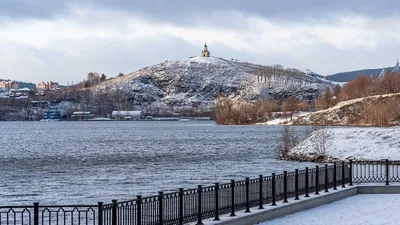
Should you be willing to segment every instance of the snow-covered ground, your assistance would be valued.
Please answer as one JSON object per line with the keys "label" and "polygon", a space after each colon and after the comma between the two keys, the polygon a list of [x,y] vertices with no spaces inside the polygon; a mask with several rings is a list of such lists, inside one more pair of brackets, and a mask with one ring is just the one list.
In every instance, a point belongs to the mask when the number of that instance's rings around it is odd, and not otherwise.
{"label": "snow-covered ground", "polygon": [[299,156],[310,157],[323,153],[324,149],[327,156],[342,159],[359,159],[379,160],[383,159],[396,160],[400,160],[400,127],[382,128],[370,127],[366,128],[356,127],[334,127],[332,128],[324,128],[313,132],[309,137],[304,140],[289,152],[289,156]]}
{"label": "snow-covered ground", "polygon": [[343,101],[330,108],[323,110],[321,110],[304,115],[297,118],[293,123],[298,125],[303,124],[320,124],[321,120],[325,124],[346,125],[350,125],[355,123],[351,122],[354,118],[352,117],[358,116],[364,111],[362,107],[356,105],[363,102],[369,104],[374,104],[378,99],[389,98],[400,96],[400,93],[395,93],[393,94],[389,94],[370,96],[362,98],[352,99],[347,101]]}
{"label": "snow-covered ground", "polygon": [[[278,118],[261,123],[257,123],[256,125],[278,125],[289,124],[291,122],[290,117],[282,118]],[[300,111],[302,112],[294,113],[292,119],[294,120],[302,116],[305,116],[309,114],[311,112],[306,112]]]}
{"label": "snow-covered ground", "polygon": [[371,195],[358,195],[326,205],[305,211],[286,216],[285,217],[262,223],[259,225],[285,225],[289,224],[304,225],[338,224],[343,225],[375,225],[379,224],[392,225],[399,224],[400,218],[400,214],[395,212],[400,206],[400,194],[373,194]]}

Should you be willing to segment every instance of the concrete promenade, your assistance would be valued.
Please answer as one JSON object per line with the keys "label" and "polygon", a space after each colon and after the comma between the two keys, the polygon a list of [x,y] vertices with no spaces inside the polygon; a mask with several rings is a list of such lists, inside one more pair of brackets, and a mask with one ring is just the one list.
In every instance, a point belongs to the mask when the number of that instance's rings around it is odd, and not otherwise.
{"label": "concrete promenade", "polygon": [[[328,193],[321,191],[319,195],[311,193],[309,197],[300,196],[300,200],[288,199],[288,203],[277,202],[277,206],[264,205],[264,209],[258,209],[258,207],[252,208],[250,209],[251,213],[246,213],[238,211],[235,217],[231,217],[227,214],[220,216],[221,221],[213,221],[213,219],[206,219],[202,222],[206,225],[213,224],[226,225],[252,225],[256,224],[281,217],[298,212],[334,202],[340,200],[359,194],[400,194],[400,186],[393,184],[386,186],[382,184],[370,184],[356,185],[352,186],[346,186],[346,188],[342,188],[338,186],[337,190],[329,189]],[[195,223],[189,223],[194,225]]]}

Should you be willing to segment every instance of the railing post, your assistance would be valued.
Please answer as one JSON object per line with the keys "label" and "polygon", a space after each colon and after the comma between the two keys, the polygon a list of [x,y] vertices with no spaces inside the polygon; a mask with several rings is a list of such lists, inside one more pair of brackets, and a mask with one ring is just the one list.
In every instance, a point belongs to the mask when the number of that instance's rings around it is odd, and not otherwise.
{"label": "railing post", "polygon": [[183,188],[179,188],[179,225],[183,225],[183,214],[184,216],[183,212],[184,206],[183,208],[184,196],[184,190]]}
{"label": "railing post", "polygon": [[293,200],[299,200],[298,190],[299,186],[298,187],[299,182],[298,171],[298,169],[295,169],[295,199]]}
{"label": "railing post", "polygon": [[352,160],[350,160],[349,169],[349,176],[350,182],[349,186],[353,186],[353,180],[352,165],[353,164]]}
{"label": "railing post", "polygon": [[259,208],[257,209],[264,209],[263,204],[263,175],[259,175]]}
{"label": "railing post", "polygon": [[34,204],[33,202],[34,208],[34,225],[39,225],[39,204],[40,203],[36,202]]}
{"label": "railing post", "polygon": [[117,225],[117,200],[112,200],[112,216],[111,214],[112,220],[112,225]]}
{"label": "railing post", "polygon": [[316,177],[315,182],[316,190],[315,195],[319,195],[319,166],[316,166]]}
{"label": "railing post", "polygon": [[[103,202],[98,202],[98,225],[103,225]],[[139,223],[138,225],[140,225]]]}
{"label": "railing post", "polygon": [[333,177],[333,190],[337,190],[337,167],[336,162],[334,162],[334,166]]}
{"label": "railing post", "polygon": [[198,214],[197,212],[198,219],[196,225],[203,225],[202,220],[202,190],[203,192],[202,187],[202,185],[198,185]]}
{"label": "railing post", "polygon": [[231,186],[230,184],[231,188],[231,212],[230,216],[236,216],[235,213],[235,180],[231,180]]}
{"label": "railing post", "polygon": [[308,167],[305,167],[305,197],[309,197],[309,178]]}
{"label": "railing post", "polygon": [[215,183],[215,216],[214,221],[216,221],[220,220],[219,215],[219,183]]}
{"label": "railing post", "polygon": [[249,181],[249,177],[246,177],[245,180],[246,201],[246,208],[245,213],[249,213],[250,211],[250,204],[249,189],[250,182]]}
{"label": "railing post", "polygon": [[325,191],[323,192],[329,192],[328,189],[329,182],[328,177],[328,164],[325,164]]}
{"label": "railing post", "polygon": [[287,196],[287,171],[284,171],[284,199],[283,203],[288,203]]}
{"label": "railing post", "polygon": [[389,163],[388,159],[385,160],[386,170],[386,185],[389,185]]}
{"label": "railing post", "polygon": [[346,162],[342,161],[342,188],[345,188],[345,163]]}
{"label": "railing post", "polygon": [[271,206],[276,206],[276,190],[275,177],[275,173],[272,173],[272,202]]}
{"label": "railing post", "polygon": [[157,224],[162,225],[164,224],[163,217],[163,200],[164,196],[163,195],[163,191],[159,191],[158,194],[159,192],[158,198],[158,202],[159,210],[158,208],[159,219],[159,223]]}
{"label": "railing post", "polygon": [[140,195],[135,196],[137,197],[136,202],[137,215],[136,216],[137,221],[137,225],[141,225],[142,217],[142,196]]}

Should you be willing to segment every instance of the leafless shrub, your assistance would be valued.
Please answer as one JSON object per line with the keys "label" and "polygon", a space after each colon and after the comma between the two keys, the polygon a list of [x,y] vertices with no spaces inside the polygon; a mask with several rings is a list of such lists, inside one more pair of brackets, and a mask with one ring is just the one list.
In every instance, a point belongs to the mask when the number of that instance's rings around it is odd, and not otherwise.
{"label": "leafless shrub", "polygon": [[307,126],[305,130],[298,130],[293,126],[285,125],[281,133],[281,143],[282,143],[280,155],[282,159],[289,159],[289,151],[297,145],[303,140],[310,134],[311,130],[309,130]]}
{"label": "leafless shrub", "polygon": [[255,103],[251,103],[239,101],[235,101],[228,97],[224,97],[220,96],[222,97],[217,97],[216,102],[214,108],[214,116],[217,124],[221,125],[238,124],[253,124],[259,122],[263,122],[269,119],[272,115],[272,111],[279,110],[279,104],[274,101],[262,100]]}
{"label": "leafless shrub", "polygon": [[289,112],[290,114],[290,120],[292,120],[293,116],[293,115],[297,110],[298,112],[299,106],[299,102],[295,96],[291,96],[285,100],[282,107],[284,112]]}
{"label": "leafless shrub", "polygon": [[327,140],[328,136],[328,132],[326,128],[324,127],[318,127],[314,126],[313,128],[314,132],[313,131],[314,141],[314,148],[317,157],[326,157],[326,153],[327,149],[329,146]]}
{"label": "leafless shrub", "polygon": [[381,100],[374,101],[367,103],[365,103],[363,117],[363,121],[360,122],[376,126],[382,126],[397,125],[400,121],[400,98],[390,98],[386,100],[381,99]]}

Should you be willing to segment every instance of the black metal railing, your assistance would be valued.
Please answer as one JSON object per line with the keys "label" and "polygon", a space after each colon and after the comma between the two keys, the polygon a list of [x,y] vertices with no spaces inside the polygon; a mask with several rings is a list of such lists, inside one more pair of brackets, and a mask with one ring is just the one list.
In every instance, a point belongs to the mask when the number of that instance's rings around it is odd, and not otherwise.
{"label": "black metal railing", "polygon": [[32,224],[36,225],[43,224],[78,224],[97,225],[101,224],[98,219],[102,219],[101,215],[102,207],[102,202],[97,205],[39,205],[39,203],[35,203],[30,206],[0,206],[0,224],[5,224],[9,225],[14,224],[19,224],[23,225],[28,224]]}
{"label": "black metal railing", "polygon": [[300,170],[267,176],[261,175],[257,178],[238,181],[232,180],[228,183],[218,184],[204,187],[200,185],[196,188],[185,190],[181,188],[177,192],[169,193],[159,192],[158,195],[147,197],[138,196],[132,200],[119,202],[115,199],[109,204],[104,204],[100,202],[96,205],[42,205],[35,203],[30,206],[0,206],[0,224],[29,225],[61,224],[106,225],[178,225],[197,221],[197,224],[202,224],[202,219],[209,218],[220,219],[220,215],[225,214],[236,216],[237,211],[250,212],[253,207],[261,209],[267,204],[274,206],[278,201],[286,204],[292,197],[296,200],[329,191],[359,183],[381,182],[388,186],[392,182],[400,182],[400,161],[351,161],[342,162]]}

